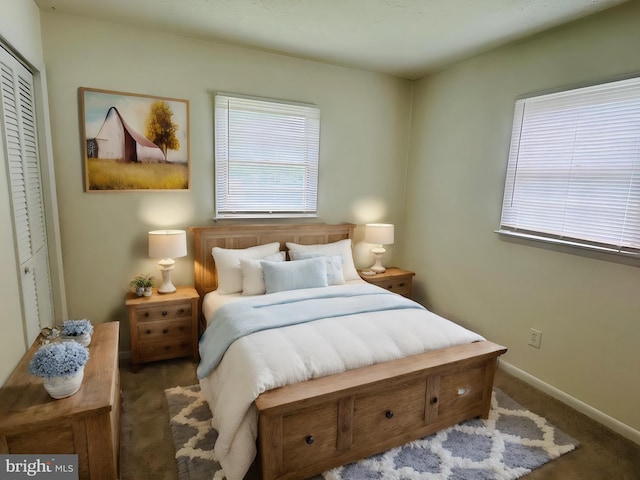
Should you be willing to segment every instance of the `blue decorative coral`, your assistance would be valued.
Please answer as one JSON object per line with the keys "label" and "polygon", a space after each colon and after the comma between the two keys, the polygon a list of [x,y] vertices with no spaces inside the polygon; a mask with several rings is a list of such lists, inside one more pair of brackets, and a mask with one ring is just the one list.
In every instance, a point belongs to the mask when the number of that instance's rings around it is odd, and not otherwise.
{"label": "blue decorative coral", "polygon": [[29,364],[29,373],[38,376],[48,379],[60,376],[72,375],[76,373],[85,366],[89,358],[89,352],[87,348],[76,342],[62,342],[60,343],[53,343],[44,345],[39,349],[35,353]]}

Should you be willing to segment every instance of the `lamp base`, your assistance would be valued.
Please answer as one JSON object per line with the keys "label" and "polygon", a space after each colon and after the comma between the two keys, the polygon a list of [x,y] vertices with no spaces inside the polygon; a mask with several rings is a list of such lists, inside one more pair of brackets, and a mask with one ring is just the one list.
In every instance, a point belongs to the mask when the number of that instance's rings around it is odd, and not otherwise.
{"label": "lamp base", "polygon": [[376,273],[382,273],[386,271],[386,268],[382,265],[381,261],[382,257],[386,251],[383,247],[373,248],[371,251],[375,257],[375,264],[368,269]]}
{"label": "lamp base", "polygon": [[171,272],[175,266],[175,261],[172,259],[162,259],[159,263],[161,269],[162,277],[162,284],[157,288],[158,293],[174,293],[177,289],[173,284],[171,278]]}

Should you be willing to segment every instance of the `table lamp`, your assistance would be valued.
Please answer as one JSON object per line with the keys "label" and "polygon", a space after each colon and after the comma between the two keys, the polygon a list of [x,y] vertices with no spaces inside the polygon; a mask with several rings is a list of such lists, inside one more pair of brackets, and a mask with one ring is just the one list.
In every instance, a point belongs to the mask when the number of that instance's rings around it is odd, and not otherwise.
{"label": "table lamp", "polygon": [[381,262],[382,257],[386,251],[383,245],[394,244],[394,225],[390,224],[372,223],[365,226],[365,242],[379,245],[371,250],[375,257],[375,264],[369,269],[377,273],[385,272],[385,268]]}
{"label": "table lamp", "polygon": [[174,258],[183,257],[187,255],[186,235],[186,231],[182,230],[157,230],[148,232],[149,256],[153,258],[160,258],[159,264],[162,274],[162,285],[157,289],[159,293],[171,293],[177,291],[171,280],[171,272],[175,266]]}

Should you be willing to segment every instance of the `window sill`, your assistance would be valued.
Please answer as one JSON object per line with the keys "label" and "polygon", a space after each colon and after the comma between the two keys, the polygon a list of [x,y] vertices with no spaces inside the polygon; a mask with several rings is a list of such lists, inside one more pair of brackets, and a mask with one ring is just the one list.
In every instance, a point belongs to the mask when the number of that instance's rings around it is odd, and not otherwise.
{"label": "window sill", "polygon": [[499,229],[494,231],[506,240],[511,240],[526,245],[540,247],[566,253],[577,254],[592,258],[635,266],[640,266],[640,254],[635,252],[621,252],[614,248],[585,244],[573,241],[546,237],[528,233],[517,232],[508,230]]}
{"label": "window sill", "polygon": [[318,218],[317,213],[310,213],[306,214],[302,213],[275,213],[271,214],[267,213],[226,213],[222,214],[219,214],[212,217],[214,221],[218,220],[233,219],[272,219],[295,218]]}

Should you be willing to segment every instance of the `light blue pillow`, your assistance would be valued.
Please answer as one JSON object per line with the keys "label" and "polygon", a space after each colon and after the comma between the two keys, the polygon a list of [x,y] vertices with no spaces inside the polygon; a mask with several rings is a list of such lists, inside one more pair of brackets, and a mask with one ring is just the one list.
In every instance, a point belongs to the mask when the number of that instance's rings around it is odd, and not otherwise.
{"label": "light blue pillow", "polygon": [[343,272],[343,255],[324,255],[320,253],[304,253],[296,252],[292,254],[292,260],[298,260],[321,257],[325,259],[326,263],[328,285],[341,285],[345,283],[345,280]]}
{"label": "light blue pillow", "polygon": [[352,244],[351,239],[344,239],[332,243],[308,245],[298,244],[290,242],[286,242],[286,246],[289,253],[290,258],[294,259],[296,253],[303,253],[307,254],[312,253],[325,255],[329,256],[334,255],[342,255],[343,261],[342,267],[345,281],[357,280],[361,279],[357,271],[353,261],[352,248]]}
{"label": "light blue pillow", "polygon": [[266,291],[267,294],[282,291],[307,288],[324,287],[328,286],[327,277],[326,261],[320,257],[301,260],[285,262],[275,262],[261,261]]}

